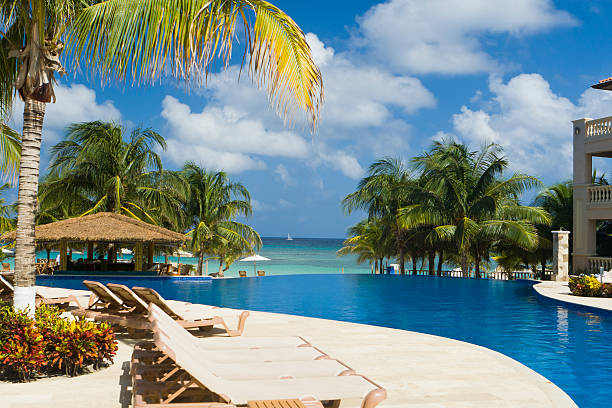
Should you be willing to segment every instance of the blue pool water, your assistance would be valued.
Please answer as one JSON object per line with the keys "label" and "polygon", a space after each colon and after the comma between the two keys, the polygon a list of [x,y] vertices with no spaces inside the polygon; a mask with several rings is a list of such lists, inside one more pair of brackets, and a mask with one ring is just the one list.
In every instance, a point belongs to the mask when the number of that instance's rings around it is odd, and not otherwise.
{"label": "blue pool water", "polygon": [[[166,298],[231,307],[340,320],[422,332],[470,342],[496,350],[519,361],[543,375],[562,388],[580,407],[609,407],[612,378],[612,314],[596,314],[569,308],[544,301],[537,296],[528,282],[515,282],[419,276],[367,275],[299,275],[192,282],[132,278],[121,280],[129,285],[145,284],[156,289]],[[80,277],[41,277],[39,284],[82,289]],[[107,277],[104,282],[117,280]]]}

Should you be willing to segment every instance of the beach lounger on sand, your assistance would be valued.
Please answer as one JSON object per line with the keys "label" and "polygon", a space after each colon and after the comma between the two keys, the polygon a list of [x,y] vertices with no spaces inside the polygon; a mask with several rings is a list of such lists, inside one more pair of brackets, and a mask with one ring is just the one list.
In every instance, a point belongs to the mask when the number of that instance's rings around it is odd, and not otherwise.
{"label": "beach lounger on sand", "polygon": [[163,311],[152,303],[149,307],[149,318],[152,323],[156,346],[185,373],[175,381],[152,382],[136,377],[134,381],[134,408],[153,406],[165,407],[172,406],[172,402],[182,402],[183,395],[189,402],[219,402],[245,406],[250,402],[265,400],[299,399],[314,407],[323,407],[320,402],[331,403],[333,407],[338,407],[341,399],[362,399],[361,408],[373,408],[386,398],[385,390],[363,376],[352,375],[323,377],[241,380],[221,377],[208,367],[209,361],[202,357],[201,350],[197,345],[197,341],[186,341],[187,337],[183,335],[178,336],[180,326],[164,317]]}
{"label": "beach lounger on sand", "polygon": [[[68,306],[71,302],[75,304],[78,308],[82,308],[77,298],[73,295],[54,297],[45,297],[38,293],[36,293],[36,306],[40,306],[41,304],[52,305],[58,305],[62,307]],[[3,276],[0,276],[0,296],[5,299],[10,298],[13,294],[14,290],[13,285],[6,280]]]}
{"label": "beach lounger on sand", "polygon": [[[236,310],[188,304],[181,307],[179,302],[173,302],[167,301],[153,289],[140,287],[133,287],[132,290],[139,298],[150,304],[155,304],[182,326],[186,328],[205,327],[207,326],[222,325],[230,337],[240,336],[243,332],[246,320],[249,315],[249,311],[240,311]],[[225,322],[224,317],[238,317],[238,324],[236,330],[230,330]]]}
{"label": "beach lounger on sand", "polygon": [[[205,313],[192,314],[188,316],[185,314],[180,314],[172,307],[160,296],[156,301],[168,310],[172,310],[172,317],[176,320],[178,324],[184,328],[200,328],[211,327],[215,325],[221,325],[225,330],[229,336],[240,336],[244,328],[244,322],[248,316],[248,312],[231,311],[224,316],[232,316],[238,318],[238,329],[234,330],[230,329],[223,318],[218,312],[222,309],[207,309]],[[125,285],[109,283],[107,287],[111,292],[123,301],[123,304],[131,308],[132,312],[129,320],[125,321],[128,325],[132,324],[134,328],[148,327],[147,313],[148,315],[147,303],[138,295]],[[135,320],[140,318],[140,321]]]}

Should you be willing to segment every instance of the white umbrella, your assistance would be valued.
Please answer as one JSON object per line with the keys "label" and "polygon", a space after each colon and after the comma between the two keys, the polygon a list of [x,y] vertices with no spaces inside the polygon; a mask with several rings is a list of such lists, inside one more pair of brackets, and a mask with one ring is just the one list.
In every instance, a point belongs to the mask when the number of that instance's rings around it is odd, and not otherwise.
{"label": "white umbrella", "polygon": [[270,261],[271,259],[262,256],[258,254],[255,254],[248,257],[238,260],[241,262],[253,262],[254,264],[254,271],[256,275],[256,262],[261,261]]}
{"label": "white umbrella", "polygon": [[121,249],[121,254],[124,255],[132,255],[133,253],[130,249],[124,248]]}
{"label": "white umbrella", "polygon": [[2,252],[3,254],[14,255],[14,251],[6,248],[2,248]]}
{"label": "white umbrella", "polygon": [[178,263],[180,263],[180,258],[183,257],[193,257],[193,254],[180,248],[177,248],[173,253],[174,256],[175,254],[178,258]]}

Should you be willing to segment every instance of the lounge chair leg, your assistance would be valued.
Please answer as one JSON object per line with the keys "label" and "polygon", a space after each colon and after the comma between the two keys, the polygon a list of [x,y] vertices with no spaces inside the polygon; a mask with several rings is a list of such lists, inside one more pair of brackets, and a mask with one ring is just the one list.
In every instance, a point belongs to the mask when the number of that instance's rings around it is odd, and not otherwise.
{"label": "lounge chair leg", "polygon": [[362,403],[361,408],[373,408],[377,406],[380,402],[384,401],[387,397],[386,390],[382,388],[378,388],[369,392],[364,399]]}

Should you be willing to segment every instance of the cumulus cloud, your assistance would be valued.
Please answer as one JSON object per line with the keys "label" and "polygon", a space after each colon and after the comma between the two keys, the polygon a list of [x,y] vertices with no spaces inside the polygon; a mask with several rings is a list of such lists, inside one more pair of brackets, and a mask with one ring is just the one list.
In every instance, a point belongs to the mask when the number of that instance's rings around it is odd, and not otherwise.
{"label": "cumulus cloud", "polygon": [[283,164],[278,164],[280,165],[277,165],[274,171],[275,173],[282,182],[286,185],[293,185],[294,181],[292,176],[290,172]]}
{"label": "cumulus cloud", "polygon": [[503,145],[514,169],[536,175],[548,180],[552,180],[569,177],[571,173],[572,153],[572,120],[584,117],[600,117],[608,115],[612,108],[612,94],[590,89],[584,92],[576,103],[553,92],[548,82],[540,74],[520,74],[505,82],[495,76],[490,79],[489,88],[493,96],[484,103],[485,109],[471,109],[464,105],[459,113],[453,115],[453,125],[455,132],[465,140],[474,144],[480,144],[486,141]]}
{"label": "cumulus cloud", "polygon": [[297,158],[305,158],[309,151],[309,144],[300,136],[294,132],[286,130],[273,131],[266,127],[262,121],[233,106],[208,105],[200,112],[192,112],[190,107],[171,96],[167,96],[163,99],[161,116],[165,118],[170,129],[168,141],[168,157],[177,164],[189,160],[203,163],[212,168],[223,169],[231,173],[237,173],[247,170],[263,169],[266,165],[259,156],[273,156]]}
{"label": "cumulus cloud", "polygon": [[490,72],[497,69],[500,64],[483,50],[482,39],[483,35],[497,35],[501,34],[520,35],[527,35],[562,26],[576,25],[576,21],[570,14],[556,9],[551,0],[431,0],[427,1],[415,0],[391,0],[373,7],[358,19],[359,25],[358,43],[364,47],[376,57],[390,64],[397,70],[422,73],[464,74],[478,72]]}
{"label": "cumulus cloud", "polygon": [[314,59],[320,61],[320,66],[325,82],[326,102],[323,110],[322,127],[328,127],[352,129],[374,126],[381,126],[392,117],[391,108],[399,108],[406,113],[413,113],[420,109],[434,107],[436,102],[433,94],[422,85],[421,81],[416,78],[408,76],[396,75],[377,67],[369,65],[358,65],[345,56],[335,54],[334,48],[326,47],[315,34],[307,33],[306,38],[313,51]]}
{"label": "cumulus cloud", "polygon": [[[92,121],[96,120],[109,121],[117,121],[121,119],[121,113],[114,105],[112,101],[108,101],[98,102],[95,91],[81,84],[75,84],[67,85],[58,84],[55,88],[57,102],[47,104],[43,128],[43,140],[54,142],[57,141],[66,126],[71,123]],[[23,118],[23,102],[17,99],[13,111],[12,125],[17,129],[21,129]]]}

